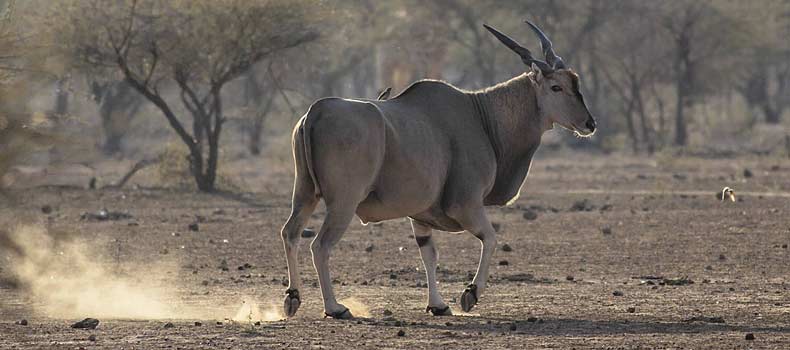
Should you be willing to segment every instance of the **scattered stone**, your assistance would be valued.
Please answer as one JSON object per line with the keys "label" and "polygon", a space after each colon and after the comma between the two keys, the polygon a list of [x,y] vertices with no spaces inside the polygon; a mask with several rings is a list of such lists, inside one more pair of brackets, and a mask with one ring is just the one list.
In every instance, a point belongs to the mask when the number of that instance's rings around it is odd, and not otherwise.
{"label": "scattered stone", "polygon": [[783,249],[787,249],[788,248],[788,244],[783,244],[781,246]]}
{"label": "scattered stone", "polygon": [[743,172],[744,179],[745,178],[749,178],[753,177],[753,173],[750,169],[746,168],[745,168]]}
{"label": "scattered stone", "polygon": [[374,246],[375,245],[372,244],[368,245],[365,249],[366,252],[372,252],[374,250]]}
{"label": "scattered stone", "polygon": [[621,291],[615,290],[612,294],[614,296],[618,296],[616,297],[622,296],[625,294]]}
{"label": "scattered stone", "polygon": [[635,313],[636,309],[635,307],[628,307],[626,311],[629,313]]}
{"label": "scattered stone", "polygon": [[400,329],[402,330],[400,330],[397,332],[397,336],[402,337],[406,335],[404,334],[406,334],[404,330]]}
{"label": "scattered stone", "polygon": [[523,218],[528,221],[532,221],[537,219],[538,215],[536,212],[530,209],[525,209],[522,215]]}
{"label": "scattered stone", "polygon": [[195,323],[194,321],[194,326],[200,327],[201,325],[202,327],[202,323],[198,321],[196,321]]}
{"label": "scattered stone", "polygon": [[257,321],[253,324],[256,326],[260,326],[261,324],[261,322],[259,321]]}
{"label": "scattered stone", "polygon": [[250,269],[254,268],[253,267],[252,265],[248,263],[244,263],[243,265],[239,266],[238,266],[237,270],[242,271]]}
{"label": "scattered stone", "polygon": [[721,261],[722,261],[726,260],[726,256],[724,254],[720,254],[718,259]]}
{"label": "scattered stone", "polygon": [[605,226],[601,228],[601,230],[602,234],[606,235],[610,235],[612,234],[612,230],[611,227],[607,226]]}
{"label": "scattered stone", "polygon": [[573,281],[576,279],[574,278],[576,277],[570,275],[566,276],[566,280],[569,281]]}
{"label": "scattered stone", "polygon": [[685,181],[687,178],[687,176],[683,174],[681,174],[675,173],[674,175],[673,173],[673,178],[680,181]]}
{"label": "scattered stone", "polygon": [[310,229],[304,229],[300,236],[303,238],[311,238],[315,236],[316,234],[314,230]]}
{"label": "scattered stone", "polygon": [[86,318],[81,321],[75,323],[70,327],[77,329],[95,329],[98,325],[101,322],[97,319],[93,318]]}
{"label": "scattered stone", "polygon": [[188,228],[190,231],[197,232],[199,231],[199,226],[198,222],[193,222],[188,225]]}
{"label": "scattered stone", "polygon": [[505,243],[501,248],[501,250],[505,252],[510,252],[514,250],[512,248],[509,244]]}
{"label": "scattered stone", "polygon": [[517,324],[515,323],[511,323],[509,329],[512,331],[516,331],[517,329]]}
{"label": "scattered stone", "polygon": [[219,268],[220,269],[223,271],[229,271],[228,264],[226,260],[224,259],[222,259],[220,263]]}
{"label": "scattered stone", "polygon": [[612,209],[613,207],[613,205],[609,204],[604,204],[599,210],[602,212],[608,211]]}
{"label": "scattered stone", "polygon": [[163,328],[167,329],[169,328],[173,328],[175,327],[173,323],[169,322],[168,322],[164,324]]}
{"label": "scattered stone", "polygon": [[695,316],[684,320],[683,321],[688,323],[693,322],[715,323],[725,323],[724,319],[721,317],[715,317],[699,316]]}
{"label": "scattered stone", "polygon": [[387,309],[386,309],[384,310],[383,311],[383,315],[386,316],[391,316],[393,315],[392,311],[391,311]]}
{"label": "scattered stone", "polygon": [[17,322],[18,325],[27,326],[28,324],[28,320],[24,319],[22,319]]}
{"label": "scattered stone", "polygon": [[389,276],[389,278],[393,280],[398,279],[398,275],[395,273],[390,273]]}
{"label": "scattered stone", "polygon": [[127,219],[131,219],[133,216],[127,213],[121,212],[109,211],[106,209],[102,209],[95,213],[85,212],[81,214],[80,219],[84,221],[114,221]]}
{"label": "scattered stone", "polygon": [[539,318],[532,316],[528,318],[527,321],[528,322],[532,323],[533,322],[537,322]]}
{"label": "scattered stone", "polygon": [[88,338],[89,341],[95,342],[96,340],[96,336],[92,334],[92,336],[91,334]]}
{"label": "scattered stone", "polygon": [[500,262],[499,260],[499,265],[502,266],[508,266],[509,264],[510,263],[506,260],[501,260]]}
{"label": "scattered stone", "polygon": [[694,283],[694,281],[690,279],[686,276],[687,277],[673,278],[666,278],[661,281],[666,285],[675,286],[689,285]]}
{"label": "scattered stone", "polygon": [[586,199],[582,199],[584,200],[577,201],[571,206],[570,210],[573,211],[591,211],[595,209],[595,208],[596,207],[589,203],[590,202]]}
{"label": "scattered stone", "polygon": [[47,214],[48,214],[52,213],[53,209],[50,205],[45,205],[41,207],[41,209],[42,213]]}
{"label": "scattered stone", "polygon": [[755,337],[753,333],[747,333],[745,336],[745,340],[755,340]]}

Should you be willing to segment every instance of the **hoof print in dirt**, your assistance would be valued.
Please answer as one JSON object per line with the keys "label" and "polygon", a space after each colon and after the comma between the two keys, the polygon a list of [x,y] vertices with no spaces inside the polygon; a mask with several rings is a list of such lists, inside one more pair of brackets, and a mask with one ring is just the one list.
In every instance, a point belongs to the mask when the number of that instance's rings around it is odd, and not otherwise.
{"label": "hoof print in dirt", "polygon": [[86,318],[81,321],[74,323],[71,327],[71,328],[80,329],[95,329],[98,325],[101,322],[97,319],[93,318]]}
{"label": "hoof print in dirt", "polygon": [[464,291],[461,296],[460,301],[463,312],[469,312],[476,305],[478,301],[477,292],[477,286],[471,283]]}

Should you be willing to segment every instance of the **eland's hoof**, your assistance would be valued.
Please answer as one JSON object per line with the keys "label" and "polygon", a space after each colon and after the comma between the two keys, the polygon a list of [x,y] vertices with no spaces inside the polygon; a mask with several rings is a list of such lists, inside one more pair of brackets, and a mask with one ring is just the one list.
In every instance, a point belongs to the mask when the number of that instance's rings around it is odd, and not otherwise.
{"label": "eland's hoof", "polygon": [[325,312],[325,318],[330,317],[334,319],[339,319],[346,320],[353,319],[353,316],[348,308],[345,308],[345,309],[339,312],[335,312],[331,313]]}
{"label": "eland's hoof", "polygon": [[299,292],[297,289],[288,289],[286,292],[286,296],[284,302],[284,312],[287,317],[291,317],[295,315],[301,303]]}
{"label": "eland's hoof", "polygon": [[469,284],[462,294],[460,299],[461,307],[464,312],[468,312],[476,305],[478,301],[477,290],[477,286],[473,284]]}
{"label": "eland's hoof", "polygon": [[453,315],[451,310],[449,306],[439,307],[431,306],[426,307],[426,312],[430,312],[432,315],[437,316],[449,316]]}

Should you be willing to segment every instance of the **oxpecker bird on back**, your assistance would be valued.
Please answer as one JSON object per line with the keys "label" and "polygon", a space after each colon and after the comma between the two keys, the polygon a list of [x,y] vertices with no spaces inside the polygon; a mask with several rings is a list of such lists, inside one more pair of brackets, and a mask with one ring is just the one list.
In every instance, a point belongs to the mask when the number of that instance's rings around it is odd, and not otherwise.
{"label": "oxpecker bird on back", "polygon": [[467,313],[480,301],[486,286],[490,262],[496,246],[496,233],[485,212],[485,206],[507,204],[517,199],[543,134],[557,125],[584,137],[591,136],[597,128],[581,94],[579,78],[554,51],[551,41],[536,25],[526,22],[539,38],[545,60],[536,59],[531,52],[506,35],[487,25],[486,29],[521,58],[526,72],[502,83],[477,91],[464,91],[444,82],[431,80],[417,81],[394,98],[366,99],[325,98],[315,102],[297,123],[292,134],[295,175],[291,214],[281,231],[289,274],[289,283],[284,303],[285,315],[294,316],[302,301],[300,291],[303,286],[297,264],[297,253],[300,234],[321,198],[326,204],[326,217],[310,247],[323,299],[324,312],[329,317],[347,319],[352,317],[351,311],[335,299],[329,265],[330,254],[355,215],[364,223],[408,217],[425,267],[428,284],[427,311],[435,315],[452,315],[451,309],[438,292],[436,274],[438,254],[432,235],[433,231],[467,231],[480,240],[482,248],[476,275],[460,296],[460,308]]}

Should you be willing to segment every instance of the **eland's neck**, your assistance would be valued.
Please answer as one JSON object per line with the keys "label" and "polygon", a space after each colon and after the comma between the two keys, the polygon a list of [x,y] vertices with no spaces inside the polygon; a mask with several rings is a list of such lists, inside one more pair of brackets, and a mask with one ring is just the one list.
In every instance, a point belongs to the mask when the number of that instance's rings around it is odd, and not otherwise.
{"label": "eland's neck", "polygon": [[506,160],[502,158],[520,157],[524,152],[528,152],[538,144],[543,131],[543,123],[539,113],[536,94],[531,79],[531,73],[525,73],[504,82],[478,91],[470,93],[475,106],[476,112],[480,118],[496,153],[498,162]]}

